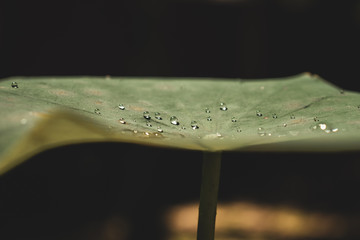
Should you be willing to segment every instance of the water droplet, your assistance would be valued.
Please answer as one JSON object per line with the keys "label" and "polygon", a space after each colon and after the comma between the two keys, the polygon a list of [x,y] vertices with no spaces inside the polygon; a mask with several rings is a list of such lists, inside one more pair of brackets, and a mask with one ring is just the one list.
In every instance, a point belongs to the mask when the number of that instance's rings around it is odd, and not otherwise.
{"label": "water droplet", "polygon": [[309,128],[312,130],[316,130],[317,129],[317,125],[314,125]]}
{"label": "water droplet", "polygon": [[242,130],[241,129],[237,129],[237,132],[242,132]]}
{"label": "water droplet", "polygon": [[279,117],[276,116],[278,115],[274,113],[272,117],[275,119]]}
{"label": "water droplet", "polygon": [[345,91],[342,89],[339,90],[340,94],[345,94]]}
{"label": "water droplet", "polygon": [[223,102],[221,102],[220,105],[220,110],[224,111],[228,110],[228,109],[225,103]]}
{"label": "water droplet", "polygon": [[184,130],[187,128],[184,126],[182,126],[181,129]]}
{"label": "water droplet", "polygon": [[17,82],[12,82],[11,85],[12,88],[18,88],[18,86]]}
{"label": "water droplet", "polygon": [[315,125],[310,127],[311,130],[314,130],[319,129],[325,132],[325,133],[329,133],[336,132],[340,129],[336,128],[331,128],[325,123],[319,123]]}
{"label": "water droplet", "polygon": [[317,117],[315,117],[312,119],[316,122],[319,121]]}
{"label": "water droplet", "polygon": [[161,114],[158,112],[156,112],[155,115],[155,119],[162,120]]}
{"label": "water droplet", "polygon": [[194,130],[199,128],[199,127],[196,121],[192,121],[191,124],[192,129],[194,129]]}
{"label": "water droplet", "polygon": [[261,136],[266,136],[266,132],[264,128],[260,127],[258,129],[258,135]]}
{"label": "water droplet", "polygon": [[256,114],[259,118],[260,117],[263,115],[258,109],[256,112]]}
{"label": "water droplet", "polygon": [[292,115],[290,115],[290,119],[295,119],[295,117],[292,113]]}
{"label": "water droplet", "polygon": [[125,110],[125,106],[123,104],[119,104],[118,108],[121,110]]}
{"label": "water droplet", "polygon": [[95,110],[94,108],[94,113],[100,115],[101,114],[100,109],[96,108]]}
{"label": "water droplet", "polygon": [[155,132],[154,135],[156,137],[163,137],[163,135],[159,132]]}
{"label": "water droplet", "polygon": [[170,119],[170,123],[174,125],[179,125],[179,122],[177,117],[176,116],[172,116]]}
{"label": "water droplet", "polygon": [[160,133],[163,133],[163,129],[161,127],[157,127],[157,131]]}
{"label": "water droplet", "polygon": [[231,121],[233,122],[237,122],[237,119],[234,117],[232,117]]}
{"label": "water droplet", "polygon": [[212,121],[212,119],[209,115],[207,118],[207,121]]}
{"label": "water droplet", "polygon": [[284,122],[283,127],[287,127],[287,123],[285,123]]}
{"label": "water droplet", "polygon": [[327,127],[328,126],[324,123],[321,123],[317,125],[319,126],[321,130],[325,130]]}
{"label": "water droplet", "polygon": [[148,120],[152,119],[151,118],[150,113],[148,111],[144,111],[143,113],[143,117]]}
{"label": "water droplet", "polygon": [[211,112],[209,108],[205,108],[205,112],[208,113],[210,113]]}
{"label": "water droplet", "polygon": [[126,122],[124,118],[120,118],[118,121],[120,122],[118,123],[125,124],[126,124]]}
{"label": "water droplet", "polygon": [[149,120],[148,122],[147,120],[146,125],[146,126],[151,127],[152,127],[152,125]]}

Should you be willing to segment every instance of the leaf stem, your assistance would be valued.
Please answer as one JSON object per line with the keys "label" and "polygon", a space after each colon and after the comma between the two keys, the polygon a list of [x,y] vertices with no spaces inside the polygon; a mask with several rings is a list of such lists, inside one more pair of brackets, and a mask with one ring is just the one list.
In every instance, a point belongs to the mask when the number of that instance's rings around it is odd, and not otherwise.
{"label": "leaf stem", "polygon": [[203,151],[202,175],[202,179],[200,197],[199,216],[198,221],[197,240],[214,240],[215,227],[216,213],[218,192],[220,175],[221,161],[221,152],[211,152]]}

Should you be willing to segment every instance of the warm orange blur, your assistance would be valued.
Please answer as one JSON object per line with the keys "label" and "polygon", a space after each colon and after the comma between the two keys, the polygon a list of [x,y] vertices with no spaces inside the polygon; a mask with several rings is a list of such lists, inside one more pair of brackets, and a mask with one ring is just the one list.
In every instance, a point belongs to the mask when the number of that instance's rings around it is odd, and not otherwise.
{"label": "warm orange blur", "polygon": [[[294,208],[283,206],[271,206],[241,201],[227,203],[219,203],[218,208],[216,224],[216,239],[226,240],[235,239],[262,239],[271,238],[282,239],[331,238],[336,239],[346,236],[349,227],[347,224],[349,220],[341,216],[333,214],[306,211]],[[177,240],[196,239],[198,206],[195,202],[194,204],[181,205],[170,209],[167,216],[168,227],[171,233],[170,240]]]}

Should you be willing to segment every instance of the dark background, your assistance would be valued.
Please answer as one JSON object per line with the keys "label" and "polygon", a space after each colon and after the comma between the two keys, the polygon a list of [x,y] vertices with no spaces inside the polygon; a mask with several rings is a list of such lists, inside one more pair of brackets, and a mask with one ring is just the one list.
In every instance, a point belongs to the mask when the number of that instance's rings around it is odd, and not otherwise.
{"label": "dark background", "polygon": [[[358,60],[360,53],[360,0],[337,1],[315,0],[198,0],[89,1],[37,1],[1,0],[0,5],[0,78],[11,76],[66,75],[162,76],[238,78],[264,78],[288,76],[307,71],[317,74],[345,89],[360,91],[359,83]],[[93,144],[69,146],[50,150],[36,156],[0,179],[0,238],[9,239],[69,239],[80,231],[74,239],[96,239],[96,226],[115,214],[123,216],[129,222],[131,239],[159,239],[166,234],[161,217],[167,206],[197,200],[199,196],[201,164],[201,153],[160,149],[118,144]],[[275,205],[285,204],[308,210],[333,213],[351,217],[360,215],[360,199],[357,193],[360,182],[359,152],[328,154],[282,153],[224,153],[219,197],[221,201],[239,199]],[[348,237],[360,236],[359,232],[349,232]]]}
{"label": "dark background", "polygon": [[41,1],[1,0],[0,5],[0,77],[20,75],[103,75],[126,76],[175,76],[198,77],[265,78],[286,76],[308,71],[319,75],[345,89],[359,90],[358,56],[360,55],[360,1],[356,0],[337,1],[331,0],[184,0],[84,1]]}

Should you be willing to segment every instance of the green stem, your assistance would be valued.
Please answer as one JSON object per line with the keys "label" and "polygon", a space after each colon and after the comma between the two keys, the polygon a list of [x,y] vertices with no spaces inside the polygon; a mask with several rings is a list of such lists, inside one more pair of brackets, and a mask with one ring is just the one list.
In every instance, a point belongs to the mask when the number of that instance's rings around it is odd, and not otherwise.
{"label": "green stem", "polygon": [[197,236],[197,240],[214,240],[215,226],[216,214],[217,202],[219,183],[221,163],[221,152],[204,152],[203,155],[202,178],[200,198],[199,214]]}

